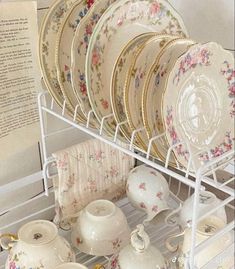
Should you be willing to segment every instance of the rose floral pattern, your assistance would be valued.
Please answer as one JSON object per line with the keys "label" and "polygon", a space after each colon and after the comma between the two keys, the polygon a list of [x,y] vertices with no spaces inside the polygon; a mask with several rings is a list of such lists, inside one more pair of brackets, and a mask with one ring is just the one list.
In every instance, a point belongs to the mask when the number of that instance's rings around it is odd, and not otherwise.
{"label": "rose floral pattern", "polygon": [[[18,252],[10,253],[7,260],[7,264],[9,269],[42,269],[48,267],[44,264],[43,259],[35,265],[30,267],[26,267],[25,264],[25,259],[27,256],[27,255],[24,251],[20,251]],[[63,258],[65,262],[73,262],[74,260],[74,255],[71,250],[69,244],[68,247],[70,250],[67,255],[68,256],[64,256]]]}
{"label": "rose floral pattern", "polygon": [[[133,55],[137,55],[137,52],[144,43],[151,38],[155,34],[151,33],[147,33],[144,35],[138,36],[132,40],[128,44],[121,53],[119,58],[116,63],[114,68],[112,86],[111,91],[111,100],[112,110],[114,114],[117,123],[121,123],[127,121],[127,118],[125,110],[123,91],[125,84],[126,80],[126,76],[133,60]],[[125,137],[130,138],[132,130],[128,124],[124,124],[119,127],[121,131]]]}
{"label": "rose floral pattern", "polygon": [[141,189],[145,191],[146,191],[146,183],[144,182],[139,185],[139,189]]}
{"label": "rose floral pattern", "polygon": [[[173,69],[169,76],[169,83],[165,92],[163,103],[163,110],[167,139],[170,145],[174,145],[180,142],[186,142],[188,144],[178,145],[173,150],[178,161],[182,166],[187,167],[189,158],[189,148],[194,156],[193,161],[194,165],[190,167],[191,171],[195,171],[210,160],[223,156],[226,152],[234,150],[234,129],[235,105],[234,101],[235,91],[235,80],[234,60],[233,56],[219,45],[212,42],[204,44],[196,44],[190,47],[187,52],[177,60]],[[194,103],[199,112],[195,116],[192,109],[187,117],[198,116],[198,118],[184,124],[183,117],[187,116],[179,108],[179,104],[186,109],[190,106],[189,98],[193,98],[195,93]],[[224,108],[224,113],[212,113],[211,111]],[[178,105],[172,101],[179,99],[176,98],[181,98]],[[201,107],[200,98],[206,101]],[[218,165],[222,165],[225,160],[221,160]],[[196,125],[197,132],[193,131]],[[191,82],[192,88],[188,87]],[[200,115],[204,115],[202,119]]]}
{"label": "rose floral pattern", "polygon": [[223,74],[226,79],[228,84],[228,95],[231,100],[230,107],[231,105],[231,110],[230,114],[233,119],[235,116],[235,69],[227,62],[229,61],[224,61],[223,66],[221,69],[222,76]]}
{"label": "rose floral pattern", "polygon": [[147,207],[144,202],[141,202],[140,204],[140,208],[145,209],[147,209]]}
{"label": "rose floral pattern", "polygon": [[204,153],[199,155],[199,159],[205,163],[210,160],[210,158],[214,158],[218,157],[222,155],[230,150],[232,150],[234,142],[234,136],[233,138],[231,132],[227,132],[225,135],[225,137],[222,143],[221,143],[214,148],[210,149],[210,157],[209,157],[208,153]]}
{"label": "rose floral pattern", "polygon": [[205,48],[199,48],[192,53],[187,53],[184,58],[180,62],[178,71],[173,79],[173,83],[177,85],[179,83],[181,75],[185,74],[188,71],[198,66],[207,66],[211,65],[210,58],[213,54],[207,49]]}
{"label": "rose floral pattern", "polygon": [[110,269],[121,269],[118,261],[118,255],[116,255],[112,257],[109,265]]}
{"label": "rose floral pattern", "polygon": [[[87,93],[87,89],[85,77],[85,60],[87,52],[89,42],[94,29],[97,23],[101,16],[105,11],[115,0],[104,0],[102,1],[98,1],[94,3],[94,7],[91,11],[86,14],[86,16],[77,27],[72,45],[72,52],[71,56],[72,60],[72,64],[71,68],[72,72],[72,83],[77,99],[81,105],[83,111],[86,116],[91,109],[91,108]],[[99,60],[99,55],[96,53],[92,59],[93,64],[97,65]]]}
{"label": "rose floral pattern", "polygon": [[[190,39],[185,40],[172,38],[165,38],[165,44],[160,54],[158,59],[151,65],[151,69],[146,79],[146,87],[144,87],[143,100],[143,116],[146,129],[149,139],[155,136],[159,135],[164,134],[165,130],[164,122],[164,118],[161,107],[162,107],[162,101],[164,94],[164,90],[168,83],[167,77],[173,66],[178,57],[187,51],[188,47],[194,43]],[[167,156],[168,148],[168,143],[165,136],[163,136],[159,139],[157,139],[152,143],[153,154],[165,162]],[[171,154],[169,162],[171,165],[175,165],[174,158]]]}
{"label": "rose floral pattern", "polygon": [[[164,33],[177,34],[185,36],[183,23],[178,15],[170,6],[167,1],[146,0],[142,1],[136,0],[122,0],[113,4],[112,10],[100,19],[97,25],[96,34],[92,36],[89,47],[87,63],[87,78],[89,93],[89,98],[97,118],[98,118],[100,122],[103,117],[111,113],[111,106],[109,104],[108,109],[104,109],[101,98],[104,98],[110,104],[110,84],[111,72],[110,65],[114,65],[115,61],[118,57],[118,53],[123,45],[128,43],[128,41],[136,36],[135,31],[129,31],[128,35],[125,35],[125,40],[120,38],[118,42],[114,41],[117,33],[121,33],[129,24],[136,28],[137,26],[142,24],[147,25],[154,31],[160,33]],[[113,127],[113,121],[106,120],[105,125],[106,129],[111,133],[114,133],[115,124]],[[94,65],[93,60],[99,54],[99,65]],[[112,59],[108,56],[112,54]],[[109,62],[109,66],[107,68],[107,62]],[[142,33],[146,32],[144,29]]]}
{"label": "rose floral pattern", "polygon": [[122,242],[121,239],[117,238],[116,240],[112,241],[112,246],[114,250],[119,250],[121,246]]}
{"label": "rose floral pattern", "polygon": [[[174,125],[173,114],[173,108],[172,106],[167,108],[166,124],[167,128],[167,132],[168,132],[171,139],[171,145],[174,145],[181,142],[181,140],[180,140],[175,127]],[[181,144],[180,144],[174,148],[176,148],[176,150],[177,154],[181,156],[187,161],[188,161],[189,157],[189,153],[187,149],[184,149],[183,145]]]}
{"label": "rose floral pattern", "polygon": [[[153,37],[146,42],[142,46],[139,50],[133,62],[132,69],[131,77],[129,72],[127,82],[125,86],[124,93],[125,93],[126,113],[128,116],[128,122],[132,130],[133,131],[140,128],[147,122],[143,120],[143,112],[144,108],[142,105],[142,101],[143,91],[145,87],[145,83],[152,66],[155,63],[156,59],[153,55],[158,55],[162,49],[172,38],[171,36],[167,35],[158,35]],[[146,132],[140,132],[136,134],[136,145],[139,146],[145,150],[147,149],[149,138]],[[159,118],[157,122],[160,122]],[[156,124],[154,121],[154,125]]]}
{"label": "rose floral pattern", "polygon": [[[73,89],[71,81],[71,46],[75,31],[80,22],[85,16],[92,5],[94,1],[90,0],[91,1],[81,1],[74,5],[72,9],[67,14],[61,30],[57,38],[56,57],[56,64],[58,76],[58,80],[60,85],[61,91],[63,92],[65,100],[67,101],[67,106],[73,111],[77,104],[77,100],[75,95]],[[79,110],[78,113],[81,119],[84,118],[84,114]]]}

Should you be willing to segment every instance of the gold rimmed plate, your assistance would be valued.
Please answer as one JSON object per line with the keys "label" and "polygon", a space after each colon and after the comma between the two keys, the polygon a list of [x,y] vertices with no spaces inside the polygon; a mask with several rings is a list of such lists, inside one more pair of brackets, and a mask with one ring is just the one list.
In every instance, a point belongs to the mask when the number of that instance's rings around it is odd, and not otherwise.
{"label": "gold rimmed plate", "polygon": [[120,54],[115,64],[113,71],[110,90],[111,102],[112,110],[114,114],[116,122],[120,124],[120,129],[123,134],[126,138],[126,139],[130,141],[132,131],[128,123],[126,114],[125,110],[124,99],[124,92],[126,77],[129,72],[130,67],[136,55],[140,48],[143,44],[154,36],[156,36],[156,33],[149,32],[151,33],[145,33],[134,38],[126,45]]}
{"label": "gold rimmed plate", "polygon": [[[159,135],[164,134],[165,131],[163,123],[163,118],[161,112],[161,108],[163,95],[165,88],[167,85],[167,76],[173,66],[174,61],[183,53],[187,51],[188,47],[194,43],[194,41],[187,39],[176,39],[167,43],[164,49],[160,53],[158,57],[151,67],[150,71],[147,76],[142,96],[142,114],[144,123],[147,133],[149,139],[155,136]],[[168,149],[168,144],[164,135],[162,138],[154,141],[152,145],[154,150],[159,158],[165,162]],[[174,166],[174,158],[175,157],[171,156],[170,164]],[[176,101],[171,97],[172,101]]]}
{"label": "gold rimmed plate", "polygon": [[[76,107],[79,103],[74,93],[71,80],[71,51],[72,41],[74,37],[76,29],[80,22],[86,15],[92,3],[88,2],[90,1],[77,0],[67,13],[64,19],[61,27],[57,37],[56,46],[56,53],[55,58],[57,73],[58,80],[60,88],[67,103],[71,111],[74,111]],[[77,114],[78,120],[82,122],[86,122],[86,118],[80,107],[77,110]]]}
{"label": "gold rimmed plate", "polygon": [[[72,61],[71,70],[71,80],[74,93],[77,99],[81,106],[81,108],[85,116],[88,117],[88,113],[92,110],[87,93],[87,89],[85,75],[85,62],[87,54],[88,45],[92,34],[97,23],[102,15],[105,11],[112,3],[117,0],[103,0],[101,1],[97,1],[92,5],[87,13],[79,23],[76,29],[72,43],[71,54],[71,63]],[[93,118],[92,121],[94,125],[98,125],[97,119]]]}
{"label": "gold rimmed plate", "polygon": [[[159,54],[170,41],[176,37],[169,35],[158,35],[153,37],[146,42],[140,47],[133,60],[127,74],[124,89],[124,95],[125,113],[128,121],[128,125],[131,131],[140,129],[144,127],[142,116],[142,93],[144,86],[146,78],[149,72],[152,65],[156,60]],[[142,149],[146,151],[147,149],[149,139],[148,138],[145,130],[137,133],[135,143],[136,145],[140,145]]]}
{"label": "gold rimmed plate", "polygon": [[181,18],[168,2],[164,0],[155,1],[151,0],[119,0],[112,5],[101,17],[97,24],[90,41],[86,61],[86,75],[88,94],[89,99],[92,107],[98,120],[101,121],[103,117],[110,116],[105,122],[105,128],[107,132],[113,135],[115,131],[116,124],[114,119],[112,116],[111,118],[112,112],[110,101],[110,87],[113,67],[120,53],[124,47],[130,40],[139,35],[148,32],[176,34],[185,36],[187,33]]}
{"label": "gold rimmed plate", "polygon": [[61,108],[64,102],[64,97],[59,85],[57,77],[57,74],[55,62],[55,52],[56,38],[59,31],[64,18],[66,14],[75,1],[73,0],[64,1],[62,0],[56,0],[53,4],[48,11],[44,17],[40,31],[39,42],[39,57],[40,65],[44,82],[46,86],[52,97]]}

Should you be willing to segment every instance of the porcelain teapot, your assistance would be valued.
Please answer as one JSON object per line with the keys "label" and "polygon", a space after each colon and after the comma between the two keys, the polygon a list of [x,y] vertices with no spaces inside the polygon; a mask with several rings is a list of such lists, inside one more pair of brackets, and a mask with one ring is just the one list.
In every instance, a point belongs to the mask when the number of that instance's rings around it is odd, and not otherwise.
{"label": "porcelain teapot", "polygon": [[[43,220],[37,220],[28,223],[22,226],[19,230],[18,235],[8,234],[4,234],[0,235],[0,243],[3,249],[9,250],[9,254],[6,262],[5,269],[26,269],[30,268],[35,269],[55,269],[59,265],[66,262],[75,262],[75,255],[72,250],[69,244],[65,239],[58,235],[58,230],[56,226],[51,222]],[[6,243],[4,238],[10,239],[10,242]]]}
{"label": "porcelain teapot", "polygon": [[[174,252],[179,249],[180,250],[180,254],[177,260],[178,267],[176,268],[183,269],[187,268],[184,263],[187,263],[187,259],[191,248],[192,238],[192,228],[188,227],[183,232],[170,236],[166,241],[166,246],[169,251]],[[217,255],[226,249],[232,242],[232,237],[230,233],[228,233],[217,239],[212,243],[196,255],[195,260],[195,264],[198,269],[202,268],[213,259],[216,259]],[[214,235],[219,231],[225,227],[225,222],[221,219],[216,216],[212,215],[205,218],[198,223],[196,233],[196,246],[207,240],[210,237]],[[224,269],[229,269],[229,267],[225,264],[234,258],[232,256],[230,260],[228,256],[227,262],[222,260],[219,268]],[[179,237],[183,237],[183,241],[182,245],[173,245],[172,241]]]}
{"label": "porcelain teapot", "polygon": [[150,244],[150,240],[148,234],[144,230],[144,225],[138,225],[136,230],[133,231],[131,235],[131,243],[122,249],[118,255],[112,258],[109,264],[109,269],[134,269],[138,268],[151,269],[166,269],[170,268],[168,263],[158,249]]}
{"label": "porcelain teapot", "polygon": [[[181,228],[183,230],[186,228],[191,226],[192,220],[194,201],[194,194],[188,198],[185,202],[167,216],[166,220],[166,224],[175,226],[175,224],[178,224]],[[210,211],[214,208],[218,206],[221,202],[213,193],[208,191],[202,190],[199,196],[198,209],[198,216],[200,217]],[[210,215],[214,215],[221,219],[226,223],[227,223],[227,217],[224,205],[218,209],[213,213]]]}

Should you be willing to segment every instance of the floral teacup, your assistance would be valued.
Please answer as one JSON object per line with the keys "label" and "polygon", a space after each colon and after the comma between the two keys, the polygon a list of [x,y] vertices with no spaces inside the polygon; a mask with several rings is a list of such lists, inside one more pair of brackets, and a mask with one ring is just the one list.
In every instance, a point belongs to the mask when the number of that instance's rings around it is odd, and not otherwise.
{"label": "floral teacup", "polygon": [[[36,268],[53,269],[57,266],[63,263],[68,262],[75,262],[75,256],[69,244],[65,239],[58,235],[58,231],[56,226],[52,223],[48,221],[42,220],[36,220],[38,221],[33,221],[26,224],[21,227],[18,232],[18,235],[8,234],[4,234],[0,236],[1,241],[0,242],[3,249],[9,249],[9,254],[7,259],[5,269],[27,268]],[[3,238],[9,238],[11,241],[7,244],[3,242]]]}
{"label": "floral teacup", "polygon": [[145,222],[153,220],[155,217],[161,213],[166,212],[170,210],[168,205],[169,193],[170,193],[168,184],[166,180],[163,175],[158,172],[154,169],[146,165],[142,165],[133,169],[130,173],[128,177],[126,189],[127,196],[131,204],[135,207],[147,213],[147,218]]}
{"label": "floral teacup", "polygon": [[71,237],[73,245],[77,248],[82,252],[92,255],[99,256],[104,256],[113,254],[118,251],[123,247],[128,244],[130,237],[130,230],[125,216],[121,210],[111,202],[107,200],[97,200],[90,203],[85,209],[81,211],[76,223],[72,229],[72,233]]}

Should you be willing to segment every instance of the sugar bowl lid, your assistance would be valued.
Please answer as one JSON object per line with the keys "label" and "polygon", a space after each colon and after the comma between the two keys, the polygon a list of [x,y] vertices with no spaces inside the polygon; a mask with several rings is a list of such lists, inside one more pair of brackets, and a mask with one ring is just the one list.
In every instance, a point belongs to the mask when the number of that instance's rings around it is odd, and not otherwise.
{"label": "sugar bowl lid", "polygon": [[158,249],[150,244],[150,240],[148,234],[144,231],[144,227],[142,224],[137,226],[136,230],[133,231],[131,235],[131,244],[122,249],[118,256],[114,257],[110,264],[109,269],[134,269],[138,268],[153,269],[167,269],[168,267],[167,263],[163,256]]}

